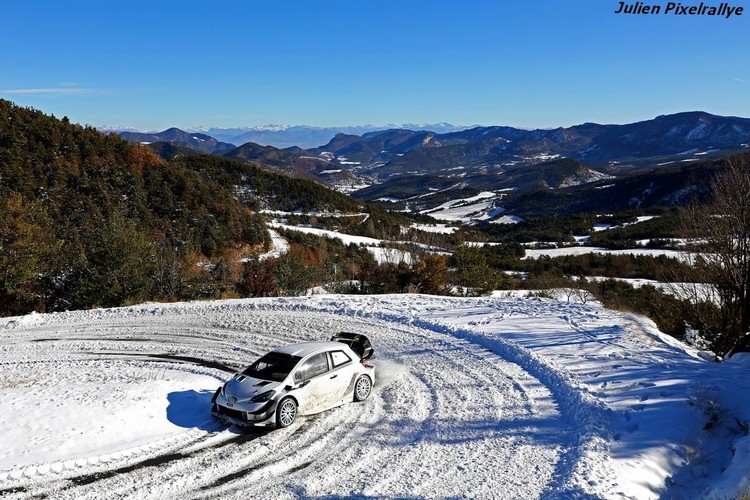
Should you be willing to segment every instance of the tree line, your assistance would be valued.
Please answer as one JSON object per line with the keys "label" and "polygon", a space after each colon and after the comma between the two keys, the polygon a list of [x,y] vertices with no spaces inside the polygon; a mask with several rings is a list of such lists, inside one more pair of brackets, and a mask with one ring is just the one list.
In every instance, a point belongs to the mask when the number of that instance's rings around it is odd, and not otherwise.
{"label": "tree line", "polygon": [[0,99],[0,315],[128,304],[150,299],[191,298],[212,295],[211,276],[200,267],[203,262],[220,260],[237,249],[266,248],[270,241],[262,217],[235,199],[231,188],[177,162],[166,162],[144,146],[130,144],[113,135],[105,135],[92,128],[76,125]]}

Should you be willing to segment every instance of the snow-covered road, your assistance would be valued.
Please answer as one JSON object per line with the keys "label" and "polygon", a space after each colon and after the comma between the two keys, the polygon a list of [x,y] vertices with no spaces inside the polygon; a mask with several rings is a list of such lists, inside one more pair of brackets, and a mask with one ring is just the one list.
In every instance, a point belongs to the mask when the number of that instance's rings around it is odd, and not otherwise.
{"label": "snow-covered road", "polygon": [[[529,298],[450,299],[415,295],[365,296],[329,296],[142,305],[125,308],[29,316],[0,320],[0,427],[4,432],[0,454],[0,494],[13,498],[131,498],[460,497],[481,498],[656,497],[667,487],[677,497],[722,485],[719,469],[732,464],[732,456],[721,456],[717,466],[688,465],[708,442],[733,444],[732,421],[740,434],[746,414],[729,400],[722,402],[721,438],[705,438],[708,402],[720,403],[717,366],[661,336],[648,321],[590,305]],[[291,428],[271,431],[230,429],[213,421],[209,412],[212,393],[232,373],[268,350],[290,342],[326,339],[338,331],[366,331],[376,348],[377,384],[370,399],[299,420]],[[747,380],[747,364],[723,365]]]}

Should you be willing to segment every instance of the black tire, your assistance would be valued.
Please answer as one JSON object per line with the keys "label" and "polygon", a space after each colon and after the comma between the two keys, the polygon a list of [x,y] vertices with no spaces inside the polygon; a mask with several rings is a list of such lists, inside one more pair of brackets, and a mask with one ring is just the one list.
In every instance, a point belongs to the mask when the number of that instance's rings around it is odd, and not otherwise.
{"label": "black tire", "polygon": [[291,397],[284,398],[278,403],[276,411],[276,424],[277,428],[284,428],[293,424],[296,418],[298,409],[297,404]]}
{"label": "black tire", "polygon": [[354,394],[354,401],[358,401],[357,402],[365,400],[370,395],[372,388],[372,381],[370,377],[366,375],[362,375],[355,381]]}

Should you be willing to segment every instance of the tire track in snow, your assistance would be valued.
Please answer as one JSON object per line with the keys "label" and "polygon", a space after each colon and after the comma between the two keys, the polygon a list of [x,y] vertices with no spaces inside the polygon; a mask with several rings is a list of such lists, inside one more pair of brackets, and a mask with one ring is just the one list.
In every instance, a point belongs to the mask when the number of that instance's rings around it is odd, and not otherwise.
{"label": "tire track in snow", "polygon": [[[461,391],[465,386],[465,380],[448,382],[470,366],[475,370],[486,365],[482,350],[445,343],[434,345],[434,334],[424,335],[416,328],[404,329],[387,323],[354,321],[378,339],[379,354],[389,357],[389,351],[401,352],[400,358],[415,362],[416,348],[424,351],[425,362],[418,365],[419,375],[404,370],[385,388],[383,406],[377,402],[391,418],[352,432],[348,430],[331,453],[337,460],[318,459],[311,462],[300,456],[286,472],[296,474],[302,464],[307,474],[296,481],[304,484],[294,494],[309,496],[330,494],[331,483],[335,483],[337,494],[356,494],[387,496],[396,492],[403,495],[441,491],[435,483],[452,483],[454,489],[458,482],[442,473],[447,466],[465,467],[472,462],[487,464],[486,455],[491,454],[484,442],[472,444],[479,434],[484,439],[497,423],[483,423],[481,428],[472,430],[464,436],[458,436],[449,419],[436,419],[432,415],[443,416],[451,407],[466,403]],[[230,488],[210,491],[221,495],[242,494],[290,495],[289,480],[281,473],[269,479],[256,472],[245,478],[232,476],[237,483]],[[478,379],[482,393],[486,395],[497,383],[497,370],[492,366],[485,375],[469,372]],[[341,428],[340,413],[351,410],[351,406],[334,410],[331,415],[337,428]],[[444,445],[468,448],[457,455],[445,452]],[[464,484],[455,495],[472,496],[472,489]],[[347,480],[352,486],[341,490],[342,470],[348,471]],[[441,395],[452,395],[452,400],[442,402],[442,410],[431,404],[447,398]],[[556,450],[543,456],[541,462],[554,461]],[[526,397],[521,397],[519,405],[528,411],[529,404]],[[381,388],[384,370],[380,370],[376,389]],[[305,447],[307,440],[299,442],[295,435],[295,447]],[[415,407],[419,410],[418,414],[409,411]],[[507,431],[511,426],[507,425],[500,430]],[[478,489],[475,494],[488,493]],[[439,454],[446,455],[441,463]],[[353,326],[350,318],[347,326]],[[404,338],[410,340],[405,346]],[[366,446],[373,441],[375,446]]]}
{"label": "tire track in snow", "polygon": [[[418,335],[414,332],[419,332],[420,330],[416,328],[412,328],[407,331],[409,336],[417,336],[419,339],[418,345],[420,342],[423,346],[427,346],[427,351],[433,351],[435,346],[431,343],[435,340],[436,334],[430,333],[431,338],[425,339],[425,335]],[[440,383],[444,385],[440,387],[441,393],[445,393],[449,394],[453,393],[460,394],[461,386],[450,387],[445,384],[445,380],[441,378]],[[377,476],[373,478],[372,483],[379,483],[383,482],[388,483],[399,480],[397,479],[398,474],[392,472],[386,477],[381,479],[381,478]],[[482,366],[483,360],[483,349],[477,349],[472,346],[473,351],[471,358],[474,362],[481,363],[476,366]],[[414,427],[420,429],[428,429],[433,432],[439,429],[441,425],[445,425],[443,421],[436,424],[434,422],[428,425],[421,424],[420,427]],[[442,371],[451,372],[456,370],[453,364],[454,359],[451,359],[451,363],[447,364],[443,361],[438,363]],[[412,440],[417,443],[421,440],[425,441],[429,439],[430,432],[423,430],[416,433],[418,438]],[[373,331],[373,327],[377,324],[364,318],[363,326],[366,331]],[[391,333],[402,331],[399,327],[399,323],[393,324],[387,321],[383,324],[390,326],[386,330],[391,329]],[[405,453],[403,443],[399,443],[400,447],[399,453],[407,456],[411,458],[418,457],[420,453]],[[409,485],[413,487],[418,487],[419,484],[424,484],[426,475],[418,474],[418,478],[414,484]],[[393,431],[388,435],[392,436],[402,435],[405,433],[399,428],[394,428]],[[495,425],[494,421],[490,424],[485,425],[485,428],[482,428],[480,434],[487,431],[487,429],[491,430]],[[397,351],[401,351],[405,350],[405,345],[400,345],[397,340],[395,347],[392,347]],[[384,338],[377,338],[378,344],[382,349],[378,352],[383,352],[384,342]],[[491,378],[492,384],[496,383],[497,370],[493,367],[492,372],[494,376]],[[465,489],[455,493],[459,495],[466,495],[468,494],[466,489]],[[411,358],[413,358],[413,353],[409,352],[404,356]],[[402,494],[408,495],[410,491],[409,489],[404,489]],[[421,370],[425,366],[429,366],[429,362],[427,365],[420,365],[417,369]],[[486,454],[486,449],[483,447],[478,447],[482,449],[482,454]],[[395,453],[395,462],[398,463],[398,453]],[[364,493],[369,494],[378,493],[367,490]],[[456,349],[463,350],[463,348],[454,346],[448,346]],[[547,461],[550,457],[549,455],[544,457],[543,461]],[[454,457],[449,457],[451,462],[455,462]],[[368,435],[363,436],[365,440],[370,438]],[[439,473],[438,471],[432,470],[432,474]],[[392,464],[394,461],[393,459],[386,463]],[[429,382],[434,386],[434,380]],[[396,469],[403,470],[403,466]],[[487,384],[482,389],[487,389]],[[387,445],[388,444],[385,440],[383,444]],[[363,321],[357,318],[357,322]],[[469,438],[465,436],[465,440],[469,440]],[[410,464],[404,463],[404,465],[412,465]],[[354,321],[353,317],[350,321]],[[552,458],[554,463],[554,455]],[[522,373],[520,369],[518,371]]]}
{"label": "tire track in snow", "polygon": [[[504,360],[518,365],[522,371],[535,377],[550,390],[566,421],[575,422],[576,428],[569,434],[572,438],[558,463],[554,482],[550,484],[544,496],[548,498],[587,496],[590,484],[609,484],[611,488],[615,486],[612,482],[613,475],[606,464],[608,449],[607,442],[613,412],[591,394],[588,388],[577,383],[571,376],[547,362],[542,358],[523,346],[496,336],[490,337],[477,332],[423,319],[407,308],[401,314],[391,310],[385,312],[380,310],[368,313],[366,306],[358,309],[349,304],[341,304],[341,310],[346,313],[365,316],[371,314],[376,318],[396,323],[406,323],[449,338],[462,340],[481,349],[491,351]],[[512,306],[503,312],[506,316],[548,313],[549,305],[538,301],[535,305],[516,310]],[[372,298],[364,298],[359,301],[366,301]]]}
{"label": "tire track in snow", "polygon": [[[513,459],[505,455],[489,462],[487,457],[506,446],[518,453],[520,448],[513,435],[521,426],[526,431],[525,439],[534,434],[528,430],[557,414],[552,404],[542,408],[544,387],[533,389],[534,383],[525,373],[517,373],[517,379],[507,374],[518,367],[487,356],[488,352],[466,342],[447,339],[428,330],[411,327],[409,334],[432,346],[428,362],[419,367],[425,371],[420,378],[424,379],[427,386],[441,389],[434,392],[436,407],[430,418],[421,424],[420,433],[415,440],[431,441],[459,448],[458,453],[433,458],[434,463],[427,467],[416,465],[415,482],[405,489],[405,494],[410,490],[429,496],[431,491],[439,491],[448,496],[482,497],[504,495],[493,487],[461,480],[461,476],[469,472],[473,464],[492,464],[492,469],[499,469],[501,463],[512,463]],[[555,463],[556,449],[546,449],[544,453],[535,455],[537,461],[543,463]],[[476,417],[458,416],[460,410]],[[513,498],[512,487],[504,496]],[[480,446],[473,445],[472,441],[484,441]],[[538,474],[544,475],[545,471],[539,469]],[[520,478],[525,474],[516,470]],[[525,386],[517,381],[522,379]],[[376,494],[384,493],[375,489]]]}

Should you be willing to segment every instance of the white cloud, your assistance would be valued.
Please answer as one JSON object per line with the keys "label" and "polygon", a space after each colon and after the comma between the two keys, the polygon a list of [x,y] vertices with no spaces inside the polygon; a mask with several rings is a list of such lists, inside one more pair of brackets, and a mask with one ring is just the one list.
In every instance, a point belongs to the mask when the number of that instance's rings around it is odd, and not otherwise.
{"label": "white cloud", "polygon": [[62,87],[38,88],[4,89],[0,90],[0,93],[4,94],[19,95],[82,95],[101,94],[106,92],[99,88],[78,87],[64,86]]}

